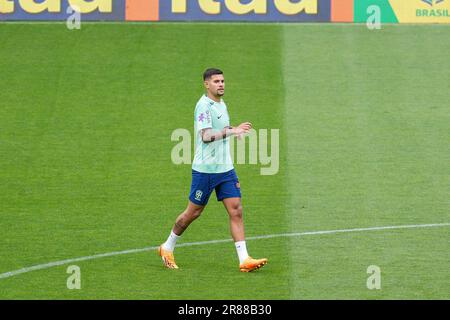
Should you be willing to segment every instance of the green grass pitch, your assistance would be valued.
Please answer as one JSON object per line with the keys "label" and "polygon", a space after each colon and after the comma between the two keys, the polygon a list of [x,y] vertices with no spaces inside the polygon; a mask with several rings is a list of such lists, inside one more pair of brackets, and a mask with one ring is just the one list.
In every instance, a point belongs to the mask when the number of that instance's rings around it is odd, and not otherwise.
{"label": "green grass pitch", "polygon": [[[0,260],[0,274],[55,261],[158,245],[165,240],[176,217],[185,207],[190,184],[190,165],[173,165],[170,156],[174,144],[169,137],[176,128],[193,129],[193,109],[202,91],[201,72],[212,65],[224,69],[227,83],[226,99],[233,124],[251,120],[256,129],[280,129],[280,169],[277,175],[261,176],[259,165],[236,165],[242,188],[247,237],[303,232],[450,222],[449,198],[450,64],[449,26],[386,25],[372,32],[362,25],[284,24],[83,24],[81,30],[68,31],[64,24],[0,24],[0,29]],[[448,226],[352,232],[248,240],[250,255],[270,258],[267,267],[248,275],[238,272],[238,262],[232,242],[180,247],[175,252],[180,271],[165,270],[155,252],[145,251],[76,262],[81,271],[81,290],[67,290],[67,264],[0,278],[0,299],[450,299],[450,234]],[[180,244],[230,238],[227,214],[213,194],[205,212],[184,234]],[[381,268],[381,290],[369,290],[366,285],[370,264]]]}

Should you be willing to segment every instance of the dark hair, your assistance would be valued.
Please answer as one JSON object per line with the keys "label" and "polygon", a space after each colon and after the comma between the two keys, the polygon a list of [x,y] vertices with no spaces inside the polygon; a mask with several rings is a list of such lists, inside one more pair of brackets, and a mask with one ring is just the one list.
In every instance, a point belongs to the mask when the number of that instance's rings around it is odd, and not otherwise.
{"label": "dark hair", "polygon": [[210,68],[206,70],[203,75],[203,80],[205,81],[209,79],[214,75],[221,75],[224,73],[220,70],[215,68]]}

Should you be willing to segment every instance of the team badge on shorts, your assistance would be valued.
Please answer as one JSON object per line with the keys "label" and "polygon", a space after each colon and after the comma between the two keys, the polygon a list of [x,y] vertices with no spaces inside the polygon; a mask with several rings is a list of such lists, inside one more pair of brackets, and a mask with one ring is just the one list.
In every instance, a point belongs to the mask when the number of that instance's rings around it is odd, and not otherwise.
{"label": "team badge on shorts", "polygon": [[201,196],[202,198],[203,192],[201,190],[197,190],[195,194],[195,200],[200,201],[201,201]]}

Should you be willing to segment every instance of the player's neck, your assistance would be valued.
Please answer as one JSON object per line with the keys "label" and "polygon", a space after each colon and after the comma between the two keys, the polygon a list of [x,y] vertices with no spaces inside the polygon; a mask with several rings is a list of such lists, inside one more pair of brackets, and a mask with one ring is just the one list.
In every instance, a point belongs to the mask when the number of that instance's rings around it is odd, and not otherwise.
{"label": "player's neck", "polygon": [[220,96],[216,96],[208,92],[207,95],[208,98],[214,101],[219,103],[220,101],[221,103],[221,98]]}

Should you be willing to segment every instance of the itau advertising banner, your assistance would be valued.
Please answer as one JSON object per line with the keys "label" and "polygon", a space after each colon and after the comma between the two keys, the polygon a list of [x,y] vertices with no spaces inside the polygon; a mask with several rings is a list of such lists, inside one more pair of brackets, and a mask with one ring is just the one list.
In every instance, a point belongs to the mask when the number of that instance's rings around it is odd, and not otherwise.
{"label": "itau advertising banner", "polygon": [[73,10],[81,12],[81,19],[103,21],[107,20],[124,21],[234,21],[259,22],[325,22],[366,23],[375,7],[380,13],[382,23],[450,23],[450,0],[0,0],[0,20],[66,20]]}
{"label": "itau advertising banner", "polygon": [[169,21],[174,20],[181,21],[186,20],[209,21],[274,21],[281,22],[286,21],[319,22],[330,22],[330,7],[331,0],[304,0],[300,1],[280,0],[261,0],[245,1],[233,0],[199,1],[175,0],[173,1],[160,1],[160,19]]}
{"label": "itau advertising banner", "polygon": [[78,9],[86,20],[118,20],[141,21],[254,21],[260,22],[293,21],[313,22],[315,21],[330,22],[330,4],[332,0],[113,0],[0,0],[0,20],[61,20],[66,19],[71,7]]}
{"label": "itau advertising banner", "polygon": [[84,20],[106,21],[111,20],[121,21],[125,20],[125,0],[118,1],[108,0],[96,0],[92,1],[74,0],[0,0],[0,20],[66,20],[75,11],[80,12]]}

